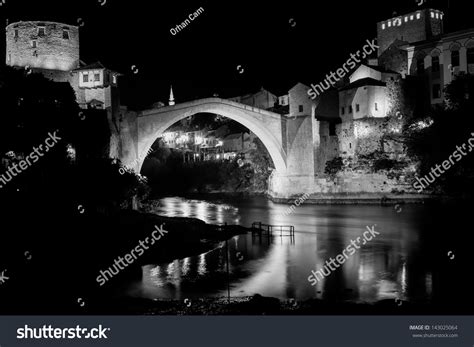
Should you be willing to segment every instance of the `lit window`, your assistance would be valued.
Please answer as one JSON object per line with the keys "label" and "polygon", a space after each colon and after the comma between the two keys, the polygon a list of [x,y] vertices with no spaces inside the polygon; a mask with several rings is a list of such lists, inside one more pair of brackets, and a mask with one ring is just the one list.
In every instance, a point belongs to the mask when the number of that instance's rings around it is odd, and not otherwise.
{"label": "lit window", "polygon": [[436,13],[436,19],[439,19],[439,13]]}
{"label": "lit window", "polygon": [[414,15],[411,15],[410,18],[410,20],[414,20]]}
{"label": "lit window", "polygon": [[408,16],[405,16],[405,22],[408,22]]}
{"label": "lit window", "polygon": [[303,112],[303,105],[299,105],[299,112]]}
{"label": "lit window", "polygon": [[388,22],[388,27],[391,27],[391,22]]}
{"label": "lit window", "polygon": [[45,27],[38,27],[38,36],[41,37],[45,36]]}
{"label": "lit window", "polygon": [[375,103],[375,111],[378,111],[378,103]]}
{"label": "lit window", "polygon": [[113,75],[112,78],[114,84],[118,83],[117,82],[117,79],[116,75]]}
{"label": "lit window", "polygon": [[83,76],[83,81],[84,83],[88,83],[89,81],[89,75],[84,73]]}
{"label": "lit window", "polygon": [[100,75],[101,74],[97,73],[95,74],[94,75],[94,80],[96,81],[100,81]]}
{"label": "lit window", "polygon": [[435,18],[435,16],[434,12],[431,12],[431,18]]}
{"label": "lit window", "polygon": [[421,18],[421,14],[419,13],[417,13],[416,18],[419,19]]}
{"label": "lit window", "polygon": [[383,22],[382,27],[383,31],[385,28],[385,24]]}
{"label": "lit window", "polygon": [[443,19],[443,14],[440,14],[440,19]]}

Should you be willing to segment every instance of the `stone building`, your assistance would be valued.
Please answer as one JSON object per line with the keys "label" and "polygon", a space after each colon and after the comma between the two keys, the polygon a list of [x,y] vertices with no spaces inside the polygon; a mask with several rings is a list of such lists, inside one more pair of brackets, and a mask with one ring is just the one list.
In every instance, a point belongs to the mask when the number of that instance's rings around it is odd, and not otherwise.
{"label": "stone building", "polygon": [[19,21],[6,26],[6,65],[14,67],[27,69],[42,74],[47,78],[57,82],[68,82],[74,90],[76,94],[77,101],[81,108],[96,108],[108,110],[112,116],[120,111],[120,105],[118,89],[118,78],[120,74],[106,68],[99,62],[87,65],[80,60],[80,42],[79,27],[62,23],[43,21]]}

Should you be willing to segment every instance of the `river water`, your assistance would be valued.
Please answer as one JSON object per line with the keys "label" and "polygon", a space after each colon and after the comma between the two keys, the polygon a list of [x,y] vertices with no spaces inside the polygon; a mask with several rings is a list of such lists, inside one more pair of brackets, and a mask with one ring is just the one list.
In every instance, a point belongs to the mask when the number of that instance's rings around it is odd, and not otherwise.
{"label": "river water", "polygon": [[[433,292],[432,264],[426,257],[428,253],[425,248],[426,229],[431,227],[424,222],[433,218],[433,211],[425,205],[404,205],[400,208],[374,205],[302,205],[289,215],[283,215],[288,205],[274,203],[264,197],[250,197],[228,200],[196,200],[177,197],[168,197],[160,200],[161,205],[157,213],[161,215],[199,218],[207,223],[220,224],[238,224],[249,227],[255,221],[275,225],[292,225],[296,228],[294,240],[288,237],[258,238],[249,234],[234,237],[211,251],[200,255],[177,260],[168,264],[142,266],[142,280],[132,284],[128,290],[129,295],[148,298],[177,299],[217,296],[227,296],[227,290],[234,297],[258,294],[286,299],[293,298],[297,300],[312,298],[348,300],[354,302],[373,302],[385,299],[418,300],[430,300]],[[320,270],[325,261],[335,257],[354,240],[362,236],[368,225],[381,234],[360,247],[344,264],[313,286],[308,280],[312,270]],[[227,272],[226,253],[229,260],[229,271]]]}

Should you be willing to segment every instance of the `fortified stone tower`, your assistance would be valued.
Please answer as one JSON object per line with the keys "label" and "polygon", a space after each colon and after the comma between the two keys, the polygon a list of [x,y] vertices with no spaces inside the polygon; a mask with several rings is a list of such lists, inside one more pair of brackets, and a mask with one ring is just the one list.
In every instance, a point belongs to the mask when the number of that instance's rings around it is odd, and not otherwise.
{"label": "fortified stone tower", "polygon": [[6,64],[10,66],[25,67],[29,67],[33,69],[39,69],[52,70],[64,72],[69,72],[79,67],[79,30],[77,26],[68,25],[60,23],[52,22],[29,21],[12,23],[6,27]]}
{"label": "fortified stone tower", "polygon": [[378,57],[393,43],[397,41],[402,41],[406,43],[412,43],[427,40],[436,36],[443,34],[443,19],[444,15],[442,11],[426,8],[424,8],[407,14],[396,16],[390,19],[382,21],[377,24],[377,43],[379,47]]}

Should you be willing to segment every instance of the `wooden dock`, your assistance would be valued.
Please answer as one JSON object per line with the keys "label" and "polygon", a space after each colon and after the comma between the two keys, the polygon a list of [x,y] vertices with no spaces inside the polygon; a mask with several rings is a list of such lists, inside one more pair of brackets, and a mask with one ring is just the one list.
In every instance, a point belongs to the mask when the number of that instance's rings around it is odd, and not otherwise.
{"label": "wooden dock", "polygon": [[288,236],[286,237],[294,238],[294,226],[280,225],[271,225],[265,224],[261,222],[253,222],[251,229],[252,235],[265,236],[269,237],[278,236],[283,237]]}

